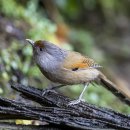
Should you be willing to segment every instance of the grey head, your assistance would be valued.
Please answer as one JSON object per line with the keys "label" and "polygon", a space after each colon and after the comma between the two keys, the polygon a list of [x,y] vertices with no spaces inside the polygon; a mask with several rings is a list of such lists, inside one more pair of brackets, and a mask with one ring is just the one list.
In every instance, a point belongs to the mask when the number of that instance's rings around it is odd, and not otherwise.
{"label": "grey head", "polygon": [[34,55],[37,56],[45,56],[43,55],[48,54],[56,58],[56,59],[60,59],[64,57],[66,52],[66,50],[62,49],[59,47],[48,41],[43,40],[39,40],[34,42],[34,41],[30,39],[26,39],[26,41],[32,45]]}
{"label": "grey head", "polygon": [[55,45],[50,42],[43,40],[35,41],[35,42],[29,39],[26,39],[26,41],[32,45],[33,51],[33,56],[35,61],[41,70],[48,71],[53,70],[53,72],[55,68],[59,67],[59,66],[65,58],[67,54],[67,51],[63,49],[62,49]]}

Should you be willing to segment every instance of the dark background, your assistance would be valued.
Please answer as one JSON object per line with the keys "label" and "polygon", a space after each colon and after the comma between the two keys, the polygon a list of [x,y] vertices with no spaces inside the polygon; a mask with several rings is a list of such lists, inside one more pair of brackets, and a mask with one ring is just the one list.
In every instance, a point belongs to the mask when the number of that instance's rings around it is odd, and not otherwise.
{"label": "dark background", "polygon": [[[0,0],[0,95],[6,97],[14,99],[21,100],[16,92],[11,89],[8,82],[12,80],[19,82],[26,85],[37,86],[35,87],[43,88],[47,86],[49,82],[41,73],[36,66],[32,58],[32,48],[25,41],[26,37],[30,39],[35,40],[43,39],[48,40],[58,45],[63,48],[70,50],[74,50],[82,53],[89,56],[102,65],[103,67],[102,71],[114,82],[118,85],[119,89],[123,91],[130,97],[130,29],[130,1],[128,0],[60,0]],[[124,113],[130,113],[130,108],[121,102],[107,90],[101,86],[95,86],[90,85],[87,91],[84,96],[87,101],[96,105],[111,108]],[[82,90],[84,88],[80,85],[64,87],[59,90],[63,94],[72,98],[77,98]]]}

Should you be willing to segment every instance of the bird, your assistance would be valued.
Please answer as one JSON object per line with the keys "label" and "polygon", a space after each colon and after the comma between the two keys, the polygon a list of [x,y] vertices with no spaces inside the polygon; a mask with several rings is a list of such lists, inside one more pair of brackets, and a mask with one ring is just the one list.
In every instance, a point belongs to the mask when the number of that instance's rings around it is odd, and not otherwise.
{"label": "bird", "polygon": [[48,41],[44,40],[40,40],[34,41],[30,39],[26,39],[27,43],[31,44],[33,51],[33,55],[34,61],[37,65],[40,70],[44,76],[52,82],[60,84],[59,86],[53,88],[56,88],[68,85],[82,84],[84,86],[83,90],[77,99],[70,102],[69,101],[69,105],[74,105],[79,103],[82,101],[84,101],[83,96],[84,93],[90,83],[99,82],[107,89],[110,91],[122,101],[126,103],[128,105],[130,105],[130,100],[128,96],[123,92],[112,82],[101,72],[99,68],[103,67],[100,65],[91,58],[82,54],[78,52],[67,50],[63,49],[52,43]]}

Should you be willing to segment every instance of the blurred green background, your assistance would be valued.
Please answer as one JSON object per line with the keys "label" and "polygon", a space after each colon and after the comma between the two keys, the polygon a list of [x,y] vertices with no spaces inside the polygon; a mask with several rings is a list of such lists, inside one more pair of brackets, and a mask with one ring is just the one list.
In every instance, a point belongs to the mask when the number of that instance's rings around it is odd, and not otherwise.
{"label": "blurred green background", "polygon": [[[89,56],[102,65],[103,67],[102,71],[114,82],[117,84],[120,89],[125,92],[130,96],[130,28],[130,0],[63,0],[0,0],[0,96],[21,100],[19,97],[18,93],[11,89],[8,82],[11,80],[27,85],[35,86],[39,88],[45,88],[50,82],[44,77],[36,66],[32,58],[32,48],[25,41],[26,37],[30,39],[35,40],[43,39],[48,40],[66,49],[70,50],[74,50],[82,53]],[[84,95],[85,99],[90,103],[114,109],[121,112],[126,113],[130,113],[130,108],[126,105],[121,102],[107,90],[101,86],[94,86],[90,85],[88,89]],[[80,85],[75,85],[62,88],[59,91],[65,95],[72,98],[77,98],[82,90],[84,88]]]}

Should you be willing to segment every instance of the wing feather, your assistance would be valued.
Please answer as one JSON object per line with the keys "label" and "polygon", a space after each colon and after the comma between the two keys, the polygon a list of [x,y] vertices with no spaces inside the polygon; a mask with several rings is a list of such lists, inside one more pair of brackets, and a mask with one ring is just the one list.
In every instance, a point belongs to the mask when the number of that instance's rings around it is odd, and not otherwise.
{"label": "wing feather", "polygon": [[77,52],[68,52],[68,55],[66,57],[64,61],[64,65],[63,63],[64,68],[74,70],[82,69],[93,68],[97,68],[102,67],[92,59],[88,57],[84,56],[81,54]]}

